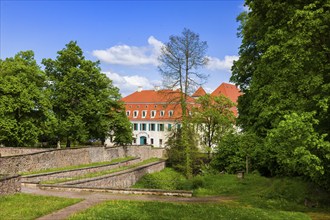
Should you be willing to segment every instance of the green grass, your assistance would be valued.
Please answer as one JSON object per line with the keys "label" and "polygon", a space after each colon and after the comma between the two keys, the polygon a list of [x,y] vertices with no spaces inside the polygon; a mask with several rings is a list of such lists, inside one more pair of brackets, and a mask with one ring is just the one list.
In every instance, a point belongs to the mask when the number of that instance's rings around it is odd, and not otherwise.
{"label": "green grass", "polygon": [[94,167],[97,166],[108,165],[125,161],[130,160],[135,158],[133,157],[125,157],[123,158],[117,158],[110,161],[100,162],[96,162],[94,163],[77,165],[64,167],[56,168],[45,169],[36,171],[28,172],[23,172],[19,174],[23,175],[29,175],[46,173],[53,172],[65,171],[77,169]]}
{"label": "green grass", "polygon": [[180,183],[185,181],[185,177],[181,174],[177,172],[170,168],[166,168],[160,172],[149,174],[144,175],[132,188],[141,188],[158,189],[173,190],[178,189],[178,186]]}
{"label": "green grass", "polygon": [[[200,197],[213,196],[226,196],[235,198],[236,205],[243,207],[251,207],[265,210],[282,211],[290,211],[307,213],[315,219],[330,219],[330,193],[326,192],[318,187],[300,178],[267,178],[254,174],[245,175],[244,179],[240,180],[234,175],[225,174],[221,175],[213,175],[197,176],[190,180],[184,180],[180,179],[170,186],[165,187],[161,179],[165,177],[168,180],[178,180],[175,176],[175,171],[171,171],[165,170],[155,173],[147,175],[137,182],[134,187],[141,188],[181,189],[189,190],[193,190],[194,196]],[[304,207],[304,200],[306,197],[314,201],[318,201],[319,204],[317,208]]]}
{"label": "green grass", "polygon": [[169,220],[174,219],[196,220],[205,219],[211,220],[216,219],[233,219],[256,220],[260,219],[263,220],[272,219],[280,220],[284,219],[289,220],[306,220],[310,218],[302,213],[287,212],[283,211],[266,210],[257,208],[223,204],[195,204],[173,203],[156,202],[128,201],[109,201],[89,209],[81,213],[75,214],[68,219],[71,220],[99,219],[115,219],[119,220],[134,219],[160,219],[158,220],[167,219]]}
{"label": "green grass", "polygon": [[83,175],[67,178],[60,178],[52,180],[44,181],[41,182],[41,184],[56,184],[71,181],[97,177],[113,173],[126,170],[140,166],[150,163],[160,161],[160,159],[158,158],[151,158],[141,162],[131,165],[114,169],[101,171],[97,172],[89,173]]}
{"label": "green grass", "polygon": [[57,197],[43,196],[39,196],[27,194],[13,194],[15,195],[0,196],[0,219],[6,220],[17,219],[22,219],[26,220],[33,219],[43,216],[55,211],[74,204],[82,200],[79,199],[69,199]]}

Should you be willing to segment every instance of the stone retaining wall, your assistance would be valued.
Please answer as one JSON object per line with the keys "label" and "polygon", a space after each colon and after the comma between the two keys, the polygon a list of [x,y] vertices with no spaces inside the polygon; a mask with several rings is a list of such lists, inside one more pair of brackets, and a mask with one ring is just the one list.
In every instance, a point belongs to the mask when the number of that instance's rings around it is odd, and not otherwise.
{"label": "stone retaining wall", "polygon": [[79,180],[67,182],[60,184],[61,185],[72,185],[82,187],[98,187],[105,188],[103,187],[120,188],[126,188],[130,187],[136,183],[141,177],[148,173],[151,173],[160,171],[164,169],[165,167],[165,161],[158,161],[160,162],[155,162],[135,168],[99,177],[92,178],[83,180]]}
{"label": "stone retaining wall", "polygon": [[[130,156],[139,157],[143,160],[153,157],[162,158],[165,156],[165,149],[153,148],[150,146],[120,146],[118,147],[111,147],[107,148],[103,147],[87,147],[72,149],[53,149],[40,152],[36,152],[28,154],[9,156],[4,156],[0,157],[0,173],[6,173],[13,174],[21,172],[28,172],[51,168],[58,167],[62,167],[85,164],[97,162],[110,161],[116,158],[120,158]],[[9,148],[7,148],[8,152]]]}
{"label": "stone retaining wall", "polygon": [[0,195],[4,195],[16,193],[21,191],[21,176],[19,175],[7,175],[1,176],[0,174]]}
{"label": "stone retaining wall", "polygon": [[67,178],[84,175],[88,173],[97,172],[102,172],[100,171],[115,169],[120,167],[132,165],[137,163],[141,161],[140,157],[135,159],[131,159],[126,161],[105,165],[95,166],[94,167],[82,168],[64,171],[51,172],[47,173],[37,174],[25,176],[22,177],[22,182],[27,183],[32,182],[36,182],[52,180],[60,178]]}
{"label": "stone retaining wall", "polygon": [[48,151],[52,149],[38,148],[24,148],[6,147],[0,147],[0,154],[2,157],[9,156],[21,155],[25,154],[29,154],[34,153]]}

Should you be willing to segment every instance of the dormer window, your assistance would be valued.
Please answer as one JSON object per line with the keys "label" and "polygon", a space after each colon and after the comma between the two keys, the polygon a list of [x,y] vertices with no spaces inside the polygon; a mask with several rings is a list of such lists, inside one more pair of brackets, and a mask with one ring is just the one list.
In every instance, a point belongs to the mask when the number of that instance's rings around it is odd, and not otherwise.
{"label": "dormer window", "polygon": [[145,110],[143,111],[142,112],[142,118],[145,118],[147,114],[147,111]]}
{"label": "dormer window", "polygon": [[163,110],[161,111],[160,112],[160,116],[163,117],[164,117],[165,113],[165,111]]}
{"label": "dormer window", "polygon": [[151,118],[154,118],[156,115],[156,111],[151,111]]}
{"label": "dormer window", "polygon": [[138,112],[140,111],[135,110],[133,113],[133,117],[136,118],[138,117]]}
{"label": "dormer window", "polygon": [[168,113],[169,117],[172,117],[173,115],[173,110],[170,110]]}

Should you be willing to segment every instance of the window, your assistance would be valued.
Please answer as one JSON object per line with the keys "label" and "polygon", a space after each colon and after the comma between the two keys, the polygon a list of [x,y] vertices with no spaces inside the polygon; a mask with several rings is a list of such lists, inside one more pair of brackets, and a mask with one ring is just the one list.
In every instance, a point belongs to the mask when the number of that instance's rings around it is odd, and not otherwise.
{"label": "window", "polygon": [[173,110],[170,110],[168,113],[170,118],[171,117],[173,116]]}
{"label": "window", "polygon": [[128,117],[130,116],[130,111],[126,111],[127,118]]}
{"label": "window", "polygon": [[133,143],[136,144],[136,138],[133,138]]}
{"label": "window", "polygon": [[171,131],[172,129],[172,124],[168,124],[168,131]]}
{"label": "window", "polygon": [[133,117],[136,118],[138,115],[138,111],[136,109],[133,113]]}
{"label": "window", "polygon": [[162,118],[165,114],[165,111],[163,110],[161,112],[160,110],[160,115]]}
{"label": "window", "polygon": [[150,140],[152,145],[153,143],[154,145],[154,139],[152,138]]}
{"label": "window", "polygon": [[163,141],[162,139],[159,139],[159,146],[162,147]]}
{"label": "window", "polygon": [[158,131],[164,131],[164,124],[158,124]]}
{"label": "window", "polygon": [[155,127],[156,127],[154,123],[151,123],[150,126],[149,130],[151,131],[155,131],[156,130]]}
{"label": "window", "polygon": [[154,108],[157,108],[157,105],[154,105]]}
{"label": "window", "polygon": [[156,111],[151,111],[151,118],[154,118],[156,114]]}
{"label": "window", "polygon": [[138,130],[138,125],[139,124],[135,123],[133,125],[133,130],[136,131]]}
{"label": "window", "polygon": [[142,118],[145,118],[147,114],[147,111],[145,110],[143,111],[142,112]]}
{"label": "window", "polygon": [[148,105],[145,105],[145,108],[148,108]]}
{"label": "window", "polygon": [[142,131],[146,131],[147,130],[147,126],[146,123],[141,123],[140,126],[140,130]]}
{"label": "window", "polygon": [[181,128],[181,124],[177,124],[177,129],[180,129]]}

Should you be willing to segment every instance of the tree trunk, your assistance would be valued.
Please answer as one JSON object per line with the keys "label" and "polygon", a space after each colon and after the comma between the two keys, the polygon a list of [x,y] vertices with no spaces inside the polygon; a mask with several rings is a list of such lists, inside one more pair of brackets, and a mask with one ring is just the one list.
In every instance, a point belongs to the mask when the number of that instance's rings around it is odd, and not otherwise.
{"label": "tree trunk", "polygon": [[61,149],[60,140],[58,140],[57,143],[57,149]]}
{"label": "tree trunk", "polygon": [[249,172],[249,163],[248,165],[249,161],[248,163],[249,160],[247,155],[246,157],[246,174],[250,173]]}
{"label": "tree trunk", "polygon": [[70,148],[71,146],[71,142],[68,138],[66,144],[66,148]]}

